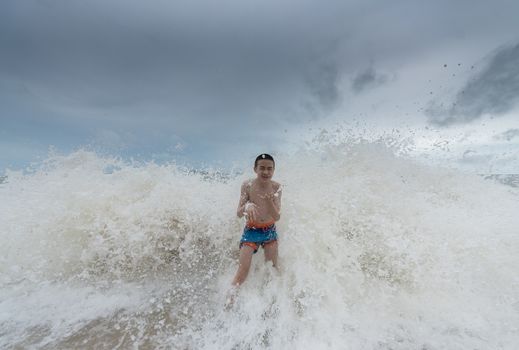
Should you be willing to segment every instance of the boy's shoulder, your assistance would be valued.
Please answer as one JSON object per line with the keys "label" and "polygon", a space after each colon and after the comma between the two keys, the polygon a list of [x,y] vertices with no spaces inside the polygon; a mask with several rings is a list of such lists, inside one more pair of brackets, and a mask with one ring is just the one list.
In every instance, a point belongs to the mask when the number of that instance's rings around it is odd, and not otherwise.
{"label": "boy's shoulder", "polygon": [[254,178],[251,178],[244,180],[242,184],[244,186],[252,186],[253,182],[254,182]]}
{"label": "boy's shoulder", "polygon": [[281,184],[275,181],[271,180],[273,188],[277,191],[280,187],[281,189]]}
{"label": "boy's shoulder", "polygon": [[247,190],[251,188],[254,182],[254,179],[250,178],[252,179],[248,179],[244,181],[243,181],[242,185],[242,189],[247,189]]}

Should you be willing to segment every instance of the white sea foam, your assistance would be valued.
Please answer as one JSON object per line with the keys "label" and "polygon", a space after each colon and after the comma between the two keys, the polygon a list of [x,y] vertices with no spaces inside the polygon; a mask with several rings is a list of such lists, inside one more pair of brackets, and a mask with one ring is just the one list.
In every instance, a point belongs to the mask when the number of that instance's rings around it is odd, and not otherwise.
{"label": "white sea foam", "polygon": [[278,155],[275,178],[283,184],[282,218],[278,225],[280,240],[280,272],[263,263],[262,251],[254,257],[253,267],[231,310],[226,311],[223,306],[237,263],[237,246],[242,223],[234,216],[241,182],[251,174],[223,179],[207,173],[191,172],[174,165],[132,164],[83,151],[51,158],[31,174],[9,172],[7,182],[0,185],[0,279],[0,348],[94,348],[257,349],[461,349],[473,348],[514,349],[519,345],[519,278],[516,272],[519,248],[519,190],[451,170],[429,167],[402,156],[408,144],[390,139],[367,141],[359,137],[322,134],[307,147],[289,155]]}

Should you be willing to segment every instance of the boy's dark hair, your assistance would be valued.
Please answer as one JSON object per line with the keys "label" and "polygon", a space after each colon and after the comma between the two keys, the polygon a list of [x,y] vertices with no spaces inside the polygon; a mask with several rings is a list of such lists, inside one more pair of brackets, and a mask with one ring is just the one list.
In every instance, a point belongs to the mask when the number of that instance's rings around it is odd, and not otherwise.
{"label": "boy's dark hair", "polygon": [[261,154],[255,158],[254,168],[258,167],[257,166],[258,161],[264,159],[271,160],[274,164],[275,167],[275,162],[273,157],[271,155],[264,153],[265,154]]}

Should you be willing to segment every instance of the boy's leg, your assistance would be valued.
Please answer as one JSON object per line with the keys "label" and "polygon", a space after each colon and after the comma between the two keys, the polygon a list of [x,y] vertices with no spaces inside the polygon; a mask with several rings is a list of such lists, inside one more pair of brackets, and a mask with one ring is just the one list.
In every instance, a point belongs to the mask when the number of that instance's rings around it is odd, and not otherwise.
{"label": "boy's leg", "polygon": [[275,241],[264,244],[264,249],[265,261],[272,261],[273,266],[277,268],[278,248],[278,244],[277,240]]}
{"label": "boy's leg", "polygon": [[239,262],[239,266],[235,276],[232,283],[233,286],[238,286],[242,284],[245,280],[248,274],[250,268],[252,257],[254,250],[253,248],[247,245],[243,245],[240,250]]}

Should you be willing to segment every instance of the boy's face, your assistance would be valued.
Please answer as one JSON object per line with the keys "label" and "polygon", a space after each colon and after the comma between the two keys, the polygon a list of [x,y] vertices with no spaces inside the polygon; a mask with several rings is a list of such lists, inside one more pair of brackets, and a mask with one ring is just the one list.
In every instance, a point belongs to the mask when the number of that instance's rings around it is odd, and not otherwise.
{"label": "boy's face", "polygon": [[274,171],[274,163],[272,160],[266,159],[260,159],[262,160],[258,160],[256,167],[255,166],[254,170],[257,175],[257,178],[261,181],[265,182],[270,181],[273,175]]}

